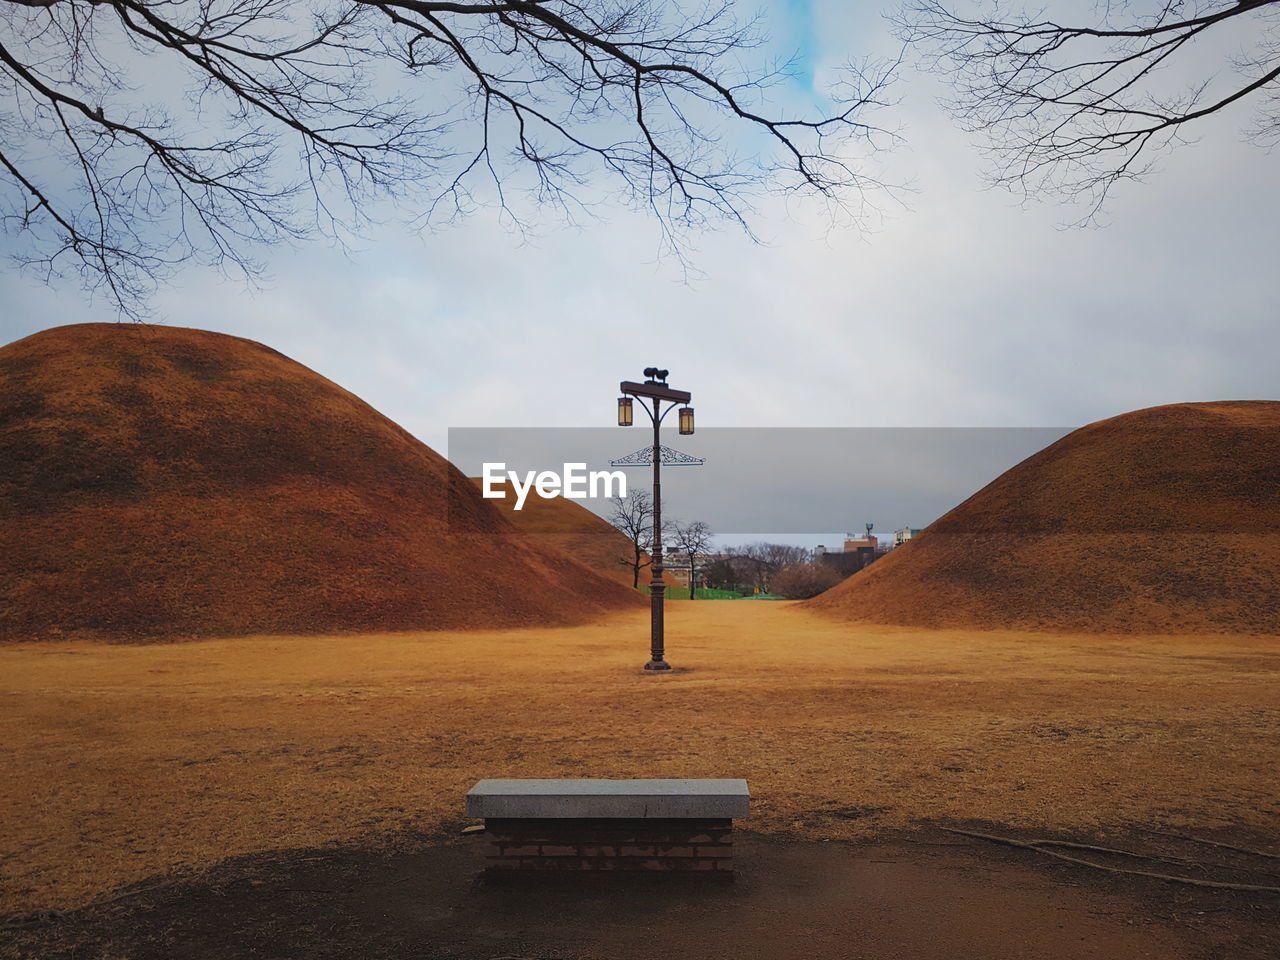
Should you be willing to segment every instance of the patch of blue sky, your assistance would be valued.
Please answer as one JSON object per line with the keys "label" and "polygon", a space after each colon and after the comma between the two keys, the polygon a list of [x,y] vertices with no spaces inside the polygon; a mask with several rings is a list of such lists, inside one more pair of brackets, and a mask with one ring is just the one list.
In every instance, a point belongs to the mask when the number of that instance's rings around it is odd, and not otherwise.
{"label": "patch of blue sky", "polygon": [[815,0],[781,0],[787,29],[782,41],[792,51],[787,73],[792,82],[807,93],[814,93],[814,77],[818,55],[815,18],[813,6]]}

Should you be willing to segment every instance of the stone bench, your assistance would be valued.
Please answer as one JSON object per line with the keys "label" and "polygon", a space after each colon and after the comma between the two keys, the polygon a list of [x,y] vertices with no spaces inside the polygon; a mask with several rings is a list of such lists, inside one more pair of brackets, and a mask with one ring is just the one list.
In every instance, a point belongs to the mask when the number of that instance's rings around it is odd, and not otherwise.
{"label": "stone bench", "polygon": [[466,795],[466,815],[483,819],[490,846],[487,862],[490,874],[523,871],[691,871],[725,875],[732,873],[732,820],[749,815],[749,793],[745,779],[651,779],[629,780],[581,779],[489,779],[479,781]]}

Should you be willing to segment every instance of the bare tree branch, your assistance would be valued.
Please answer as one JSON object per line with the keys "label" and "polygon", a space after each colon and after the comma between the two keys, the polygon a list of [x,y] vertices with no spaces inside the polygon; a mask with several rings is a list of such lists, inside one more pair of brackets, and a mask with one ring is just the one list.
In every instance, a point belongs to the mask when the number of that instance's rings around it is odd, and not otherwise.
{"label": "bare tree branch", "polygon": [[[1039,13],[964,15],[944,0],[918,0],[896,17],[901,36],[924,54],[929,65],[947,75],[956,91],[947,104],[966,128],[987,138],[992,182],[1030,195],[1055,194],[1088,201],[1084,222],[1095,219],[1116,183],[1143,177],[1163,152],[1185,142],[1187,128],[1246,99],[1256,107],[1254,138],[1273,142],[1280,133],[1280,0],[1192,0],[1188,2],[1131,2],[1103,8],[1101,24],[1066,26]],[[1223,65],[1221,48],[1234,43],[1241,52]],[[1206,54],[1228,70],[1206,67]]]}
{"label": "bare tree branch", "polygon": [[751,25],[735,22],[728,0],[693,5],[675,0],[124,0],[0,0],[0,143],[0,214],[19,259],[52,280],[70,273],[105,290],[124,313],[137,316],[154,286],[192,259],[253,277],[262,245],[323,235],[340,241],[375,217],[377,198],[393,198],[404,219],[423,229],[495,203],[518,226],[528,216],[516,193],[572,219],[607,194],[652,213],[673,249],[687,230],[726,220],[748,230],[752,201],[763,190],[795,191],[855,205],[883,185],[862,169],[859,155],[892,139],[867,118],[884,102],[896,63],[851,68],[828,116],[778,116],[767,104],[780,70],[744,71],[743,53],[759,43]]}
{"label": "bare tree branch", "polygon": [[684,555],[688,561],[690,574],[689,589],[689,599],[695,599],[696,595],[698,567],[699,558],[708,553],[714,542],[714,535],[711,529],[705,522],[695,521],[685,524],[675,521],[673,525],[672,551]]}
{"label": "bare tree branch", "polygon": [[[638,588],[640,570],[652,564],[652,559],[648,552],[652,548],[654,529],[655,510],[651,496],[642,490],[632,490],[628,497],[612,497],[613,509],[607,521],[627,537],[631,544],[628,555],[619,559],[620,563],[629,567],[633,573],[633,588]],[[667,524],[662,527],[667,533]]]}

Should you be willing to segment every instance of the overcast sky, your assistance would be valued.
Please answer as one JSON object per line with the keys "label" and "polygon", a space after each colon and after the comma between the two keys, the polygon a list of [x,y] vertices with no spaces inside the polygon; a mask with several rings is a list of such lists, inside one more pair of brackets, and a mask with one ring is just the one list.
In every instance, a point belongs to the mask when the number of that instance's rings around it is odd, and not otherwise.
{"label": "overcast sky", "polygon": [[[883,174],[914,186],[903,207],[882,200],[883,217],[862,230],[831,228],[815,210],[764,203],[755,224],[766,243],[756,246],[728,228],[700,236],[691,257],[701,276],[685,282],[676,263],[657,260],[654,225],[625,211],[572,231],[555,222],[523,242],[491,212],[421,238],[392,225],[373,231],[350,258],[321,244],[271,251],[267,288],[256,292],[198,269],[184,272],[154,302],[162,322],[239,334],[264,342],[332,379],[442,452],[451,426],[608,426],[614,419],[617,384],[653,363],[671,370],[671,385],[692,391],[700,426],[1072,426],[1146,406],[1179,401],[1277,397],[1275,357],[1280,355],[1275,258],[1280,209],[1274,156],[1243,141],[1247,106],[1199,126],[1200,141],[1168,156],[1149,180],[1117,190],[1102,228],[1060,229],[1073,212],[1052,204],[1023,208],[1009,194],[982,189],[977,150],[934,103],[939,85],[907,68],[895,92],[901,102],[881,119],[899,128],[906,142],[881,159]],[[774,0],[767,17],[779,48],[800,51],[796,96],[849,56],[888,51],[894,44],[875,15],[851,13],[843,0]],[[0,339],[6,342],[60,323],[115,319],[107,303],[87,304],[76,287],[49,288],[8,266],[0,276]],[[831,530],[860,529],[865,517],[853,507],[847,517],[832,517]]]}

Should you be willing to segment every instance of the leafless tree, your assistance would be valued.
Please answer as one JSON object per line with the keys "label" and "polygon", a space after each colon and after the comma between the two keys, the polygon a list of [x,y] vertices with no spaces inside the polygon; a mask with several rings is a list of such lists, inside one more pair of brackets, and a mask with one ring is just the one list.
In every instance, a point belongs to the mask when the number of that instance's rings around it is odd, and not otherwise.
{"label": "leafless tree", "polygon": [[633,587],[638,589],[640,570],[651,564],[652,559],[645,554],[652,542],[654,514],[652,500],[648,494],[640,490],[634,490],[626,497],[612,497],[613,510],[607,521],[632,541],[632,552],[628,557],[619,558],[619,562],[630,567],[633,572]]}
{"label": "leafless tree", "polygon": [[709,526],[700,520],[685,524],[675,521],[672,526],[673,533],[672,540],[673,551],[685,555],[688,560],[690,573],[689,592],[690,599],[695,599],[698,567],[698,559],[709,551],[714,541],[714,535]]}
{"label": "leafless tree", "polygon": [[811,562],[807,563],[789,565],[774,573],[771,579],[771,591],[789,599],[807,599],[819,594],[841,582],[845,577],[837,570],[828,564]]}
{"label": "leafless tree", "polygon": [[709,587],[727,590],[740,590],[743,581],[738,577],[732,558],[719,554],[707,562],[703,572]]}
{"label": "leafless tree", "polygon": [[793,545],[759,542],[726,550],[726,558],[740,583],[749,584],[758,589],[768,591],[772,575],[784,567],[808,562],[811,558],[810,552],[801,547]]}
{"label": "leafless tree", "polygon": [[[1022,14],[991,3],[967,13],[949,0],[908,0],[910,6],[898,18],[903,37],[924,51],[930,63],[950,76],[955,92],[948,105],[968,130],[982,133],[988,140],[992,181],[1026,193],[1059,194],[1089,202],[1084,221],[1094,218],[1115,184],[1143,176],[1162,152],[1184,141],[1202,119],[1244,101],[1256,108],[1252,135],[1270,145],[1280,139],[1280,0],[1135,0],[1097,5],[1091,22],[1067,26],[1037,6]],[[1224,62],[1223,47],[1237,46],[1239,52]]]}
{"label": "leafless tree", "polygon": [[731,0],[292,0],[0,0],[0,211],[16,256],[51,279],[75,273],[91,287],[102,286],[125,313],[137,313],[158,281],[191,259],[254,275],[260,245],[320,233],[340,240],[368,221],[375,197],[392,197],[411,223],[422,228],[495,203],[518,225],[525,216],[511,195],[518,191],[574,220],[607,193],[652,212],[670,244],[686,229],[725,219],[747,227],[752,197],[762,188],[809,192],[840,202],[858,202],[875,183],[852,160],[855,143],[875,149],[883,133],[866,118],[883,101],[893,64],[851,68],[828,116],[778,116],[770,106],[770,86],[785,75],[779,68],[746,69],[747,51],[759,42],[754,24],[735,21]]}

